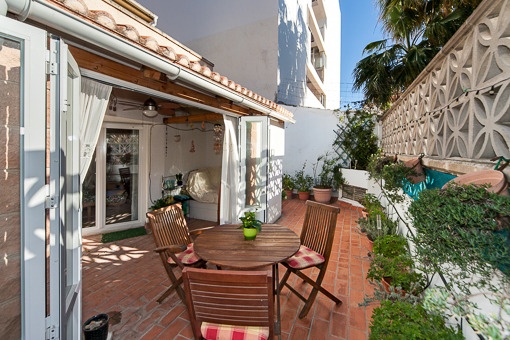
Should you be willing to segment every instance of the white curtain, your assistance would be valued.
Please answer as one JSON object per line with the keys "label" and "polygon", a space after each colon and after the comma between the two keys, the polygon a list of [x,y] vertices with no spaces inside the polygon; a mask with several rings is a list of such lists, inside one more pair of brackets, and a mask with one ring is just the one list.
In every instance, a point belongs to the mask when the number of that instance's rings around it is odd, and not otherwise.
{"label": "white curtain", "polygon": [[112,89],[112,87],[84,77],[81,80],[80,106],[81,110],[80,115],[81,122],[80,131],[80,175],[82,183],[85,178],[86,174],[91,162],[99,135],[101,127]]}
{"label": "white curtain", "polygon": [[238,199],[239,181],[239,148],[237,135],[238,127],[238,119],[224,115],[224,134],[223,149],[222,168],[220,204],[220,224],[231,223],[238,223],[238,219],[239,205],[237,201]]}

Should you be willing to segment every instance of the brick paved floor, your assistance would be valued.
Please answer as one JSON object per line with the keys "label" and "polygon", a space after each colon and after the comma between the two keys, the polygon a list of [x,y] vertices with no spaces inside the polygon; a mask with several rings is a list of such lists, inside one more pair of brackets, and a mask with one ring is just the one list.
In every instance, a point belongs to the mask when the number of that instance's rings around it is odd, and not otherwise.
{"label": "brick paved floor", "polygon": [[[157,254],[153,252],[154,244],[151,234],[110,243],[102,244],[99,236],[83,238],[83,321],[98,313],[119,313],[110,321],[110,329],[114,339],[192,339],[193,335],[189,323],[186,308],[174,292],[161,305],[155,301],[168,285],[169,281]],[[303,303],[285,287],[281,294],[282,339],[302,340],[339,339],[366,339],[368,335],[368,327],[373,307],[359,307],[358,303],[362,301],[364,296],[373,292],[373,288],[365,278],[370,263],[367,257],[368,245],[366,237],[358,232],[356,221],[361,216],[359,210],[347,203],[339,201],[332,204],[342,207],[338,219],[333,249],[326,277],[323,284],[343,301],[342,305],[337,305],[319,293],[317,300],[306,318],[299,320],[298,315]],[[284,200],[282,216],[277,222],[290,228],[299,235],[305,212],[304,202],[296,199]],[[204,221],[190,221],[190,228],[204,226]],[[290,281],[295,286],[301,285],[293,274]],[[280,277],[284,274],[281,267]]]}

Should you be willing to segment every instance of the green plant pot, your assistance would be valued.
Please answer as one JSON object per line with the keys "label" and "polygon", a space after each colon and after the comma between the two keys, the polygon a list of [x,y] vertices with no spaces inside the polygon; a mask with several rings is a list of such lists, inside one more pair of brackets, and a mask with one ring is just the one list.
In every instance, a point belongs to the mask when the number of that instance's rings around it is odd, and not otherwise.
{"label": "green plant pot", "polygon": [[254,240],[256,237],[258,232],[256,228],[243,228],[243,232],[245,240]]}

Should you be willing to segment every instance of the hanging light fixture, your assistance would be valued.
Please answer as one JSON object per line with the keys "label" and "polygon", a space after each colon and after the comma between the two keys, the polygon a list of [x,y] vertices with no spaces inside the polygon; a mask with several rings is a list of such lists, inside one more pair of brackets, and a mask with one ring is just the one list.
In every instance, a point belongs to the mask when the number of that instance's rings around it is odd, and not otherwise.
{"label": "hanging light fixture", "polygon": [[158,116],[157,105],[154,99],[150,98],[144,102],[144,105],[142,113],[147,117],[152,118]]}

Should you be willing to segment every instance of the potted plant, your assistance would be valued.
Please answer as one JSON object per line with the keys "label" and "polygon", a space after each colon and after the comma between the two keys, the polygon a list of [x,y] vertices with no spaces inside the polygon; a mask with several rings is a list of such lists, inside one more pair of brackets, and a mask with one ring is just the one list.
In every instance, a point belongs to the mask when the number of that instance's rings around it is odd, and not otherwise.
{"label": "potted plant", "polygon": [[393,258],[400,255],[407,253],[407,240],[404,236],[397,234],[392,234],[390,235],[386,235],[381,237],[374,241],[374,246],[373,250],[375,254],[380,254],[386,257]]}
{"label": "potted plant", "polygon": [[290,199],[292,198],[293,190],[295,188],[295,184],[293,179],[291,175],[287,174],[283,174],[282,181],[282,187],[285,193],[286,197]]}
{"label": "potted plant", "polygon": [[376,253],[371,262],[371,264],[367,273],[367,277],[369,280],[382,282],[386,290],[397,289],[403,294],[411,294],[415,295],[421,293],[425,286],[425,278],[422,274],[413,270],[414,261],[409,254],[402,254],[392,258],[384,256]]}
{"label": "potted plant", "polygon": [[366,233],[366,235],[369,241],[373,242],[379,238],[388,235],[395,234],[397,230],[397,222],[391,220],[384,215],[386,214],[376,215],[373,214],[366,217],[358,219],[358,224],[360,227],[362,232]]}
{"label": "potted plant", "polygon": [[241,228],[243,228],[243,233],[246,241],[247,240],[251,240],[255,239],[258,233],[261,232],[262,228],[262,223],[261,221],[256,219],[256,217],[255,212],[250,211],[246,211],[245,213],[244,211],[244,216],[240,217],[240,219],[242,223],[240,227]]}
{"label": "potted plant", "polygon": [[313,180],[312,176],[305,174],[306,162],[305,162],[301,170],[296,171],[294,178],[294,182],[296,186],[296,188],[298,192],[299,199],[304,200],[310,199],[309,198],[310,192],[310,188],[311,188],[313,184]]}
{"label": "potted plant", "polygon": [[155,200],[151,206],[149,208],[150,211],[156,210],[161,208],[166,207],[175,203],[175,200],[173,196],[171,195]]}
{"label": "potted plant", "polygon": [[441,315],[427,312],[421,303],[412,303],[404,301],[397,301],[383,300],[378,308],[374,309],[370,326],[370,334],[369,339],[464,339],[460,329],[453,329],[447,326],[444,319]]}
{"label": "potted plant", "polygon": [[367,275],[367,279],[375,281],[382,281],[388,291],[390,286],[397,287],[404,294],[408,292],[412,294],[417,294],[422,292],[425,285],[424,275],[413,270],[414,262],[408,250],[406,237],[394,234],[381,237],[374,241],[373,251],[373,257]]}
{"label": "potted plant", "polygon": [[[315,201],[322,203],[329,203],[331,199],[333,189],[338,189],[345,181],[340,170],[341,166],[337,163],[337,159],[329,158],[327,153],[318,157],[316,162],[313,167],[313,171],[315,179],[315,184],[313,187],[314,197]],[[320,171],[317,176],[317,171],[320,165]]]}

